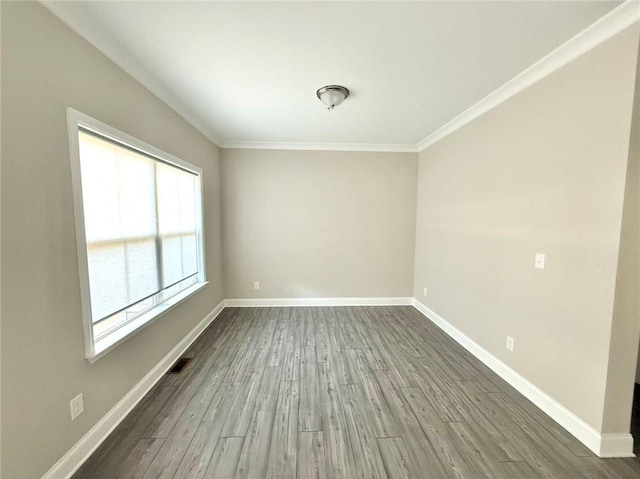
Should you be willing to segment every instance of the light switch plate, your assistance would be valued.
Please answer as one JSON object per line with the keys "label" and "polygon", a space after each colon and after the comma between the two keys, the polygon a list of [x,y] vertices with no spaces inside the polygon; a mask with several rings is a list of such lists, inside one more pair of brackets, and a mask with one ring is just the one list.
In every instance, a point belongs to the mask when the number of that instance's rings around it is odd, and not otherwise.
{"label": "light switch plate", "polygon": [[543,253],[536,253],[535,258],[535,268],[538,269],[545,269],[545,254]]}
{"label": "light switch plate", "polygon": [[510,336],[507,336],[506,343],[506,347],[509,351],[513,352],[514,350],[514,338]]}
{"label": "light switch plate", "polygon": [[70,405],[71,419],[74,420],[80,415],[84,412],[83,397],[82,392],[76,396],[70,401]]}

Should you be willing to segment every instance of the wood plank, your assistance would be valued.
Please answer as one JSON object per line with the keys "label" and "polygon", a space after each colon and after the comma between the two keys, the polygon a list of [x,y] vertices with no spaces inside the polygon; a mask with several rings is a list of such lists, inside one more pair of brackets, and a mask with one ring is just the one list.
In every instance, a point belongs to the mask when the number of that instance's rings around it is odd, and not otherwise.
{"label": "wood plank", "polygon": [[200,422],[221,385],[227,372],[225,368],[212,371],[209,375],[204,376],[202,387],[185,408],[164,442],[160,450],[151,463],[144,476],[147,479],[172,478],[191,442],[196,432]]}
{"label": "wood plank", "polygon": [[365,406],[369,411],[373,429],[376,437],[396,437],[400,435],[399,430],[378,383],[371,369],[367,367],[361,350],[348,350],[347,354],[354,370],[353,377],[355,383],[360,385]]}
{"label": "wood plank", "polygon": [[614,478],[618,477],[621,478],[640,478],[640,460],[637,458],[612,458],[604,461],[598,458],[594,458],[595,461],[599,461],[601,463],[605,463],[606,467],[611,471],[611,477]]}
{"label": "wood plank", "polygon": [[343,333],[339,326],[338,319],[334,308],[334,321],[329,321],[331,325],[329,328],[328,332],[332,350],[334,353],[339,351],[341,352],[348,349]]}
{"label": "wood plank", "polygon": [[413,367],[405,357],[397,350],[396,339],[387,337],[388,331],[382,332],[372,331],[373,343],[377,348],[384,362],[384,369],[388,370],[392,381],[398,387],[416,387],[414,376]]}
{"label": "wood plank", "polygon": [[326,316],[328,315],[327,310],[328,308],[317,308],[317,314],[313,317],[315,326],[315,330],[317,361],[320,362],[329,362],[333,360],[332,355],[331,342],[329,334]]}
{"label": "wood plank", "polygon": [[236,479],[245,479],[264,478],[266,473],[272,430],[276,408],[282,368],[278,367],[266,367],[263,376],[263,380],[256,400],[252,417],[240,457],[236,475]]}
{"label": "wood plank", "polygon": [[229,437],[227,438],[220,438],[217,443],[209,464],[205,474],[206,479],[235,479],[237,467],[244,442],[244,437]]}
{"label": "wood plank", "polygon": [[199,478],[204,476],[219,439],[222,429],[225,423],[237,392],[243,387],[239,384],[223,383],[214,397],[184,455],[175,473],[175,477]]}
{"label": "wood plank", "polygon": [[331,478],[353,478],[356,474],[352,448],[348,433],[348,428],[343,407],[342,399],[340,395],[338,382],[335,373],[332,368],[332,363],[319,363],[320,381],[320,399],[322,414],[322,426],[326,458],[326,464],[327,476]]}
{"label": "wood plank", "polygon": [[502,472],[503,476],[510,479],[512,478],[525,479],[543,479],[544,476],[537,473],[530,465],[525,462],[505,462],[503,463],[498,463],[498,466]]}
{"label": "wood plank", "polygon": [[472,467],[477,473],[479,477],[485,477],[491,479],[511,479],[512,476],[505,475],[505,470],[499,467],[500,462],[494,459],[495,456],[491,454],[492,447],[487,448],[487,442],[482,440],[466,422],[450,422],[446,424],[452,438],[458,446],[458,449],[464,458]]}
{"label": "wood plank", "polygon": [[[260,320],[264,323],[261,326],[260,334],[259,332],[256,343],[254,346],[259,349],[270,349],[272,344],[276,329],[277,325],[277,321],[273,314],[264,313],[260,316]],[[278,310],[275,310],[268,313],[272,313]]]}
{"label": "wood plank", "polygon": [[245,436],[249,426],[255,403],[260,387],[262,377],[255,376],[247,382],[242,384],[242,388],[236,389],[236,395],[221,434],[221,437],[226,437]]}
{"label": "wood plank", "polygon": [[379,384],[393,416],[403,438],[412,462],[412,475],[419,477],[421,472],[430,471],[431,478],[438,479],[450,477],[424,433],[409,405],[393,383],[391,374],[385,370],[375,370],[374,374]]}
{"label": "wood plank", "polygon": [[361,391],[359,391],[360,386],[352,385],[341,385],[340,390],[353,453],[356,473],[355,477],[364,478],[385,479],[387,476],[377,443],[372,421]]}
{"label": "wood plank", "polygon": [[379,447],[386,472],[389,479],[407,479],[418,478],[411,474],[411,462],[406,447],[402,438],[378,438],[377,440]]}
{"label": "wood plank", "polygon": [[423,391],[438,413],[440,419],[446,422],[453,421],[462,421],[466,418],[465,409],[465,401],[460,399],[460,395],[456,395],[453,390],[454,384],[438,366],[433,361],[429,364],[425,364],[425,357],[411,360],[414,367],[413,372],[416,385]]}
{"label": "wood plank", "polygon": [[199,374],[203,368],[209,367],[211,363],[208,361],[212,355],[202,353],[207,349],[212,348],[217,352],[213,355],[216,362],[223,353],[223,350],[232,338],[231,336],[223,334],[214,334],[214,331],[220,331],[218,319],[209,328],[205,330],[201,336],[196,340],[186,352],[182,354],[182,358],[191,358],[191,360],[179,374],[165,374],[162,380],[162,384],[168,386],[180,386],[195,374]]}
{"label": "wood plank", "polygon": [[572,458],[563,454],[558,454],[553,446],[532,440],[519,425],[514,422],[507,411],[498,407],[487,394],[471,381],[459,381],[459,386],[481,411],[500,431],[517,450],[521,456],[537,473],[550,478],[570,476],[572,471],[577,471],[566,463]]}
{"label": "wood plank", "polygon": [[300,391],[299,414],[299,420],[298,431],[317,431],[322,429],[322,417],[320,407],[320,397],[318,375],[318,364],[314,345],[308,345],[303,348],[302,353],[300,371]]}
{"label": "wood plank", "polygon": [[361,346],[359,338],[357,336],[356,332],[351,323],[352,319],[352,314],[349,307],[336,307],[336,313],[338,328],[340,331],[340,335],[344,349],[353,349]]}
{"label": "wood plank", "polygon": [[244,343],[245,344],[240,344],[233,360],[228,367],[228,374],[224,381],[239,383],[245,381],[245,373],[257,352],[250,344]]}
{"label": "wood plank", "polygon": [[312,431],[310,432],[298,432],[297,471],[297,477],[300,479],[326,479],[325,453],[323,435],[323,431]]}
{"label": "wood plank", "polygon": [[149,438],[167,438],[185,410],[194,398],[197,403],[199,399],[195,397],[197,393],[201,392],[201,388],[208,389],[206,382],[213,376],[218,377],[223,371],[226,375],[226,368],[214,367],[214,360],[207,360],[199,373],[186,380],[177,390],[171,401],[168,401],[162,409],[148,426],[142,437]]}
{"label": "wood plank", "polygon": [[262,377],[261,376],[263,372],[264,368],[268,361],[269,349],[267,348],[261,348],[257,349],[254,349],[254,353],[250,361],[245,370],[243,375],[238,382],[245,382],[250,381],[254,378]]}
{"label": "wood plank", "polygon": [[288,326],[284,320],[280,319],[278,321],[269,353],[269,358],[267,364],[269,366],[282,366],[282,364],[285,352],[285,345],[287,340],[288,334],[287,330]]}
{"label": "wood plank", "polygon": [[120,472],[117,477],[120,479],[137,479],[142,478],[163,444],[165,440],[163,439],[149,438],[151,439],[140,439],[131,451],[129,455],[122,465]]}
{"label": "wood plank", "polygon": [[282,379],[285,381],[300,381],[300,366],[302,351],[301,353],[302,329],[301,322],[289,320],[284,323],[287,328],[286,334],[287,332],[282,361],[283,371]]}
{"label": "wood plank", "polygon": [[396,308],[388,307],[384,307],[380,309],[382,310],[381,317],[388,330],[392,331],[396,339],[396,343],[400,350],[408,357],[421,357],[423,353],[429,349],[430,345],[421,335],[415,334],[413,329],[409,327],[402,314]]}
{"label": "wood plank", "polygon": [[[494,424],[483,411],[483,401],[477,402],[470,398],[460,390],[458,382],[450,382],[445,385],[447,396],[453,398],[457,405],[457,409],[461,412],[463,419],[471,428],[474,434],[484,442],[488,446],[488,451],[496,461],[502,462],[509,461],[522,461],[523,457],[519,449],[513,441],[508,438],[503,428]],[[505,427],[513,427],[510,423]]]}
{"label": "wood plank", "polygon": [[339,384],[353,384],[355,375],[354,372],[355,368],[352,364],[348,359],[346,350],[333,350],[332,353],[333,364],[334,364],[336,374]]}
{"label": "wood plank", "polygon": [[488,395],[496,402],[501,403],[504,407],[508,408],[515,414],[517,414],[519,421],[535,424],[543,427],[577,456],[590,457],[595,456],[591,451],[552,419],[541,411],[541,410],[519,393],[515,394],[497,393],[493,393]]}
{"label": "wood plank", "polygon": [[268,461],[266,478],[281,479],[296,479],[298,410],[299,400],[299,382],[282,382],[279,390]]}
{"label": "wood plank", "polygon": [[402,389],[401,390],[434,450],[436,455],[449,473],[450,476],[462,479],[466,478],[470,478],[474,476],[474,467],[466,460],[464,455],[460,453],[457,443],[453,439],[449,431],[439,417],[420,389],[416,388]]}
{"label": "wood plank", "polygon": [[[305,348],[313,349],[314,356],[316,352],[315,347],[315,325],[312,318],[312,308],[300,308],[300,319],[302,323],[302,347]],[[317,362],[317,357],[314,357],[312,361]]]}

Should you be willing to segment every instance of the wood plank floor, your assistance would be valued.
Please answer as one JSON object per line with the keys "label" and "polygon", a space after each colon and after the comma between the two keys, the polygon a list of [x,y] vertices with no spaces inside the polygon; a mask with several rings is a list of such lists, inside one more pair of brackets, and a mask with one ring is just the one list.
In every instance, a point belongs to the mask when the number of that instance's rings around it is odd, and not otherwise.
{"label": "wood plank floor", "polygon": [[640,461],[633,459],[600,459],[411,307],[322,307],[314,308],[227,308],[184,355],[193,358],[179,375],[166,375],[151,391],[73,477],[77,478],[367,478],[457,478],[461,479],[566,478],[640,478]]}

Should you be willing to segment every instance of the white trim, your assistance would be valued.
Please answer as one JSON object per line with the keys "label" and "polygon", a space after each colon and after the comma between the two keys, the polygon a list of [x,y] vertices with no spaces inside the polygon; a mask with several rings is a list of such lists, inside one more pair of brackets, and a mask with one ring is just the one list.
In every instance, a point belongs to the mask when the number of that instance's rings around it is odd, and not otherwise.
{"label": "white trim", "polygon": [[601,436],[600,452],[598,455],[601,457],[611,458],[622,457],[634,457],[633,450],[633,436],[629,433],[622,434],[604,433]]}
{"label": "white trim", "polygon": [[47,472],[43,475],[42,479],[65,479],[71,477],[108,436],[120,423],[184,352],[217,317],[224,308],[224,299],[176,345],[106,414]]}
{"label": "white trim", "polygon": [[631,25],[640,20],[640,3],[636,0],[628,0],[585,29],[519,74],[429,135],[416,145],[416,149],[420,152],[452,133],[473,120],[534,84],[612,37]]}
{"label": "white trim", "polygon": [[225,299],[225,307],[284,307],[307,306],[380,306],[403,305],[413,305],[413,298],[409,297],[358,298],[341,298],[286,298],[232,299]]}
{"label": "white trim", "polygon": [[123,144],[133,149],[166,163],[175,165],[187,171],[201,176],[203,173],[203,169],[178,157],[111,126],[103,122],[70,107],[67,108],[69,136],[77,137],[79,127],[82,127],[108,139],[112,140],[116,143]]}
{"label": "white trim", "polygon": [[573,435],[592,451],[600,457],[635,457],[633,453],[633,440],[629,434],[601,434],[583,420],[503,362],[490,353],[424,304],[414,298],[414,307],[432,322],[521,393]]}
{"label": "white trim", "polygon": [[349,143],[324,143],[320,142],[316,143],[310,142],[263,142],[241,141],[224,141],[220,146],[221,148],[232,149],[252,149],[275,150],[298,150],[329,151],[350,151],[373,152],[388,152],[411,153],[417,153],[418,151],[415,145],[397,144],[371,144]]}
{"label": "white trim", "polygon": [[86,246],[84,211],[82,187],[81,166],[79,151],[78,123],[82,114],[71,108],[67,108],[67,122],[70,162],[72,177],[72,191],[76,240],[76,246],[79,270],[79,283],[85,345],[85,358],[92,357],[94,352],[94,342],[90,296],[88,266],[88,258]]}
{"label": "white trim", "polygon": [[92,364],[135,334],[149,326],[158,319],[208,285],[208,281],[200,283],[196,283],[183,291],[174,296],[130,322],[126,324],[112,333],[100,340],[95,342],[93,355],[86,358]]}

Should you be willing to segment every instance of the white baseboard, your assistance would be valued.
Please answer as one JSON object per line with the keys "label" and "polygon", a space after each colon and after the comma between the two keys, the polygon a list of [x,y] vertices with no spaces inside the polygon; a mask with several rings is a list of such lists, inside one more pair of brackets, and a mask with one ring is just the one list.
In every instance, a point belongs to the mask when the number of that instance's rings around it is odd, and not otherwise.
{"label": "white baseboard", "polygon": [[601,434],[583,420],[503,362],[487,351],[431,309],[414,298],[414,307],[452,338],[501,377],[579,440],[599,457],[635,457],[633,453],[633,440],[630,434]]}
{"label": "white baseboard", "polygon": [[599,456],[607,458],[634,457],[633,450],[634,441],[633,436],[629,433],[611,434],[613,433],[603,433],[601,436]]}
{"label": "white baseboard", "polygon": [[360,298],[339,298],[261,298],[239,299],[225,299],[225,307],[284,307],[307,306],[380,306],[403,305],[413,305],[413,298],[409,297]]}
{"label": "white baseboard", "polygon": [[114,407],[110,410],[48,471],[43,475],[41,479],[58,479],[69,478],[90,456],[148,392],[163,376],[167,371],[220,313],[224,308],[224,299],[202,320],[143,377]]}

